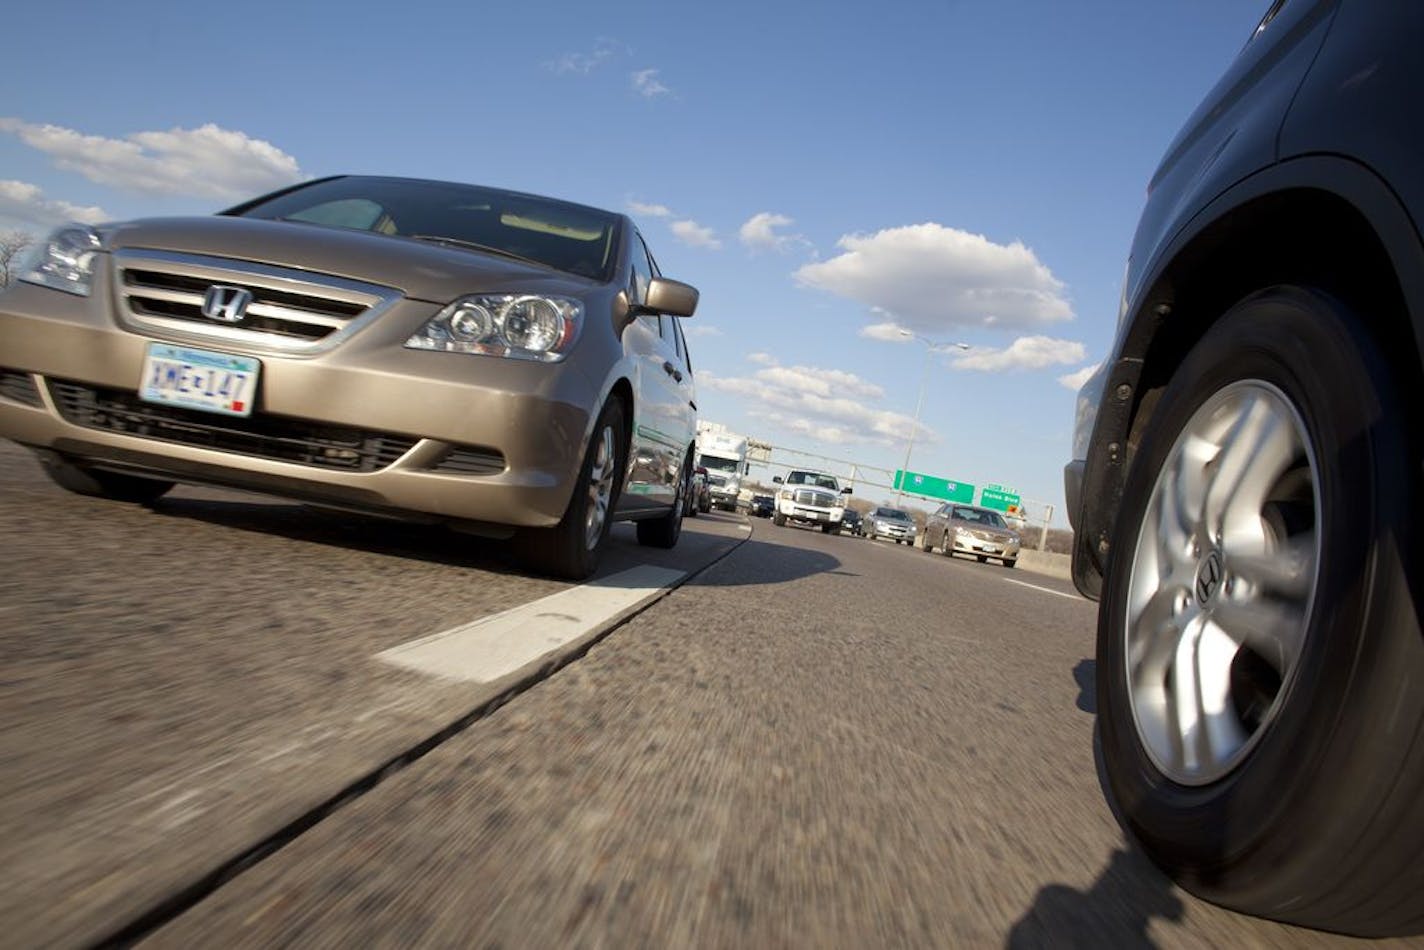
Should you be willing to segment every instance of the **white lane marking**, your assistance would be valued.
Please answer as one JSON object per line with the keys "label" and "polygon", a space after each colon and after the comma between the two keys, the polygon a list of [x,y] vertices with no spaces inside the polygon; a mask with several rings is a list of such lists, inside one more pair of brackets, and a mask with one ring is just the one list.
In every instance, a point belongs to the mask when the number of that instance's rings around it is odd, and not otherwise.
{"label": "white lane marking", "polygon": [[377,659],[415,671],[450,679],[487,683],[515,671],[656,597],[687,572],[645,565],[560,592],[510,610],[391,648],[376,655]]}
{"label": "white lane marking", "polygon": [[1066,598],[1089,603],[1086,598],[1083,598],[1075,594],[1070,594],[1021,581],[1005,578],[1000,579],[1010,583]]}

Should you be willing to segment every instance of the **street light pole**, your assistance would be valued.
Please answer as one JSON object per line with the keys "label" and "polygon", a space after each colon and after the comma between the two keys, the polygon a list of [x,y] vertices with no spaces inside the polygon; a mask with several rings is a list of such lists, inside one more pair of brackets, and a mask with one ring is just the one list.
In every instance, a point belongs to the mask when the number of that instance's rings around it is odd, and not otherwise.
{"label": "street light pole", "polygon": [[911,456],[927,386],[929,369],[932,355],[935,350],[949,348],[970,349],[970,345],[960,342],[944,344],[922,338],[907,330],[901,329],[900,334],[905,337],[913,339],[925,346],[925,358],[921,382],[911,429],[909,435],[902,472],[896,496],[896,508],[900,507],[904,491],[905,482],[908,477]]}

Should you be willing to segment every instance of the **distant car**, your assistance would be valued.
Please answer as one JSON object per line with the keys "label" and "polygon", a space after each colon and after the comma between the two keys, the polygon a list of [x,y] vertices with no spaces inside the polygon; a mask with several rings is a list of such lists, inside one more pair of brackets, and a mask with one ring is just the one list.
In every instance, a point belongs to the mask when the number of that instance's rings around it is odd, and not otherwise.
{"label": "distant car", "polygon": [[847,507],[844,512],[842,518],[842,531],[857,536],[863,535],[863,520],[861,514],[855,510]]}
{"label": "distant car", "polygon": [[918,529],[912,517],[906,512],[900,509],[882,506],[874,509],[864,519],[864,534],[872,540],[887,539],[908,545],[913,544]]}
{"label": "distant car", "polygon": [[1176,137],[1153,175],[1129,258],[1111,351],[1077,396],[1073,458],[1065,473],[1069,515],[1075,529],[1074,579],[1079,591],[1098,600],[1096,692],[1100,772],[1131,840],[1187,890],[1228,907],[1286,922],[1368,937],[1424,933],[1424,582],[1420,480],[1424,427],[1415,402],[1424,386],[1424,122],[1424,5],[1344,0],[1275,0],[1226,72]]}
{"label": "distant car", "polygon": [[993,558],[1010,568],[1015,567],[1021,546],[1021,537],[1012,529],[999,511],[975,506],[949,503],[941,506],[927,520],[921,543],[924,551],[938,550],[942,555],[962,554],[975,556],[981,563]]}
{"label": "distant car", "polygon": [[639,542],[669,548],[678,541],[693,464],[696,393],[681,322],[697,305],[696,289],[662,277],[635,225],[627,216],[544,197],[464,184],[384,177],[344,176],[305,182],[211,216],[158,218],[60,229],[38,246],[36,258],[0,296],[0,434],[35,450],[48,476],[69,492],[149,503],[183,481],[287,495],[309,503],[451,525],[478,535],[511,538],[532,567],[564,578],[583,579],[594,571],[612,520],[636,520]]}
{"label": "distant car", "polygon": [[775,500],[773,496],[767,495],[752,495],[748,507],[749,514],[756,517],[769,518],[773,516],[775,508]]}
{"label": "distant car", "polygon": [[695,517],[700,513],[705,513],[711,510],[712,502],[708,474],[706,468],[698,467],[693,474],[691,493],[687,511],[688,516]]}

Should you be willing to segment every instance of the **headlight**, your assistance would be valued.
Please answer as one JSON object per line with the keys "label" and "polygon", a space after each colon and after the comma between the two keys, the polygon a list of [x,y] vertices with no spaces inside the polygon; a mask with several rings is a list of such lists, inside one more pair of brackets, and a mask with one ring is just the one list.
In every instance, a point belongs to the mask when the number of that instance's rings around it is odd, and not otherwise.
{"label": "headlight", "polygon": [[405,343],[405,348],[468,353],[551,362],[561,361],[577,339],[584,311],[580,301],[565,296],[507,295],[477,295],[460,298],[444,308]]}
{"label": "headlight", "polygon": [[85,226],[76,224],[59,229],[48,238],[30,261],[31,266],[21,274],[21,280],[81,296],[89,296],[95,256],[102,246],[97,232]]}

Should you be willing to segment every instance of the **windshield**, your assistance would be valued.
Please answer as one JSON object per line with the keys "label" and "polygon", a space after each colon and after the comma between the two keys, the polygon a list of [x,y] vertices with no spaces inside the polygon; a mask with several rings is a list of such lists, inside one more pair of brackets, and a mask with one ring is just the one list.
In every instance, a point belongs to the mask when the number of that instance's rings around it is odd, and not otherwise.
{"label": "windshield", "polygon": [[881,508],[876,511],[875,517],[888,520],[904,521],[908,521],[912,520],[906,512],[900,510],[888,508]]}
{"label": "windshield", "polygon": [[705,455],[701,457],[700,464],[708,469],[723,472],[732,475],[737,474],[738,462],[734,459],[713,457]]}
{"label": "windshield", "polygon": [[224,213],[254,218],[295,221],[322,226],[366,231],[497,253],[597,280],[611,279],[619,217],[610,213],[537,196],[460,184],[388,178],[348,177],[321,181]]}
{"label": "windshield", "polygon": [[1007,528],[1007,524],[997,512],[989,510],[972,508],[954,508],[953,517],[957,519],[971,522],[992,528]]}
{"label": "windshield", "polygon": [[792,472],[787,476],[786,483],[792,485],[808,485],[833,491],[839,490],[837,481],[834,477],[805,472]]}

